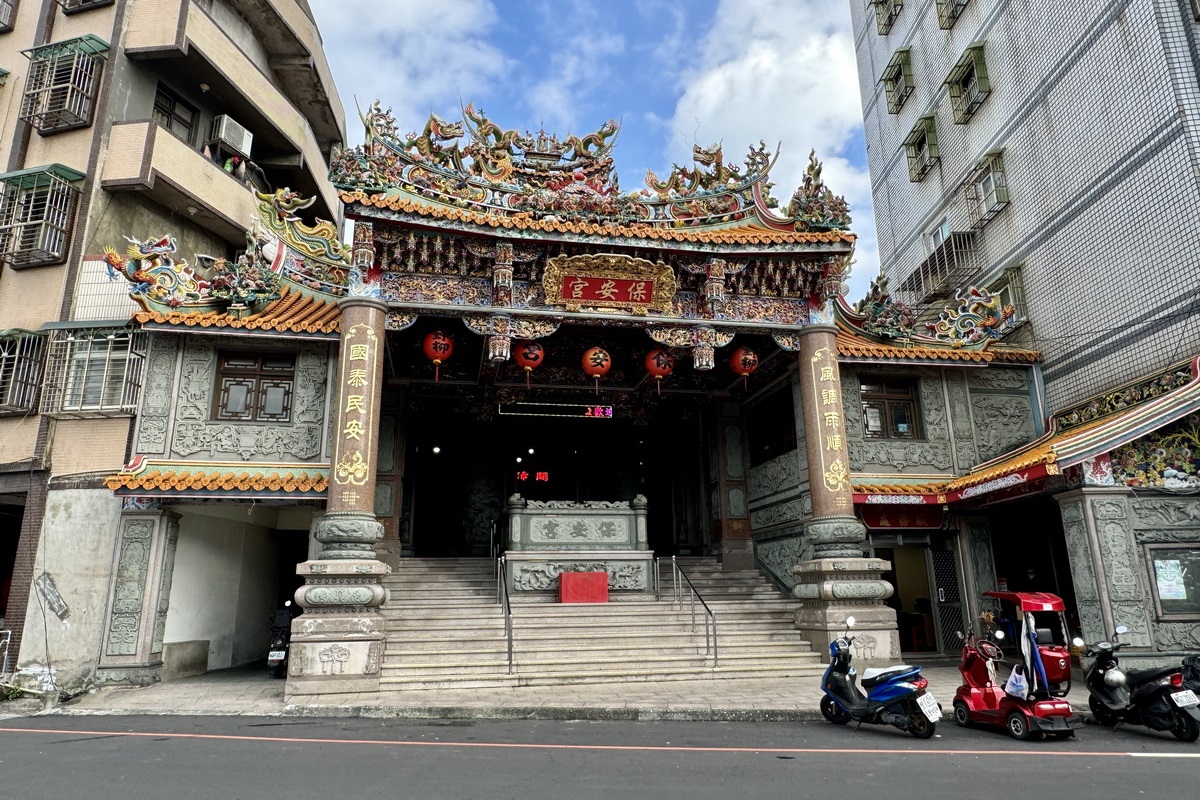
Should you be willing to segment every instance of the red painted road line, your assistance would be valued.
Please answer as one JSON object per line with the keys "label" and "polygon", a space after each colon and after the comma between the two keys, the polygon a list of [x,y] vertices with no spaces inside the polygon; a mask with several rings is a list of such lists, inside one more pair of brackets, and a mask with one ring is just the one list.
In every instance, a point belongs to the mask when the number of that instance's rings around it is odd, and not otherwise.
{"label": "red painted road line", "polygon": [[0,732],[31,734],[193,739],[200,740],[268,742],[296,744],[333,744],[390,746],[568,750],[724,753],[810,754],[983,755],[995,755],[1063,757],[1132,757],[1132,753],[1088,751],[1060,752],[1041,750],[926,750],[843,748],[786,748],[644,745],[598,745],[421,741],[362,739],[340,739],[152,732],[34,729],[0,727]]}

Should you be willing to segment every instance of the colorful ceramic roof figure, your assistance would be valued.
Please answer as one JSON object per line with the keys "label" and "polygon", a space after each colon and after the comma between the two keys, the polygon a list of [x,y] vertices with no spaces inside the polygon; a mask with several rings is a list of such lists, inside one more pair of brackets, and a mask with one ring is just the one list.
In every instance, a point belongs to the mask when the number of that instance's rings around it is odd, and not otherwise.
{"label": "colorful ceramic roof figure", "polygon": [[421,133],[399,134],[395,119],[376,102],[362,115],[366,143],[334,155],[330,176],[345,201],[465,225],[521,231],[643,239],[662,242],[699,242],[730,245],[746,243],[783,245],[807,242],[853,242],[847,205],[823,184],[815,154],[811,154],[808,176],[784,211],[772,196],[768,177],[779,153],[768,153],[764,142],[750,148],[743,165],[727,161],[720,144],[693,147],[693,164],[674,167],[664,178],[648,171],[644,188],[627,194],[620,190],[611,155],[620,127],[614,119],[584,137],[504,130],[472,105],[466,105],[460,122],[449,122],[432,113]]}

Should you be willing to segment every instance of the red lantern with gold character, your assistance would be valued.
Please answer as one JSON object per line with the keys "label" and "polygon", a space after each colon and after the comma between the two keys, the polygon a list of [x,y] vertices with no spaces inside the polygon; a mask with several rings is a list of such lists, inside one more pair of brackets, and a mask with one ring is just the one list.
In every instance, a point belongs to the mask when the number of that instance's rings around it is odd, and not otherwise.
{"label": "red lantern with gold character", "polygon": [[527,388],[530,384],[530,376],[533,369],[541,365],[544,359],[544,347],[536,341],[527,340],[516,343],[513,356],[514,360],[525,372]]}
{"label": "red lantern with gold character", "polygon": [[759,367],[759,362],[757,354],[749,348],[743,347],[739,347],[731,354],[729,362],[731,368],[735,373],[743,378],[744,386],[746,383],[746,379]]}
{"label": "red lantern with gold character", "polygon": [[661,380],[672,373],[675,361],[675,357],[665,350],[657,348],[647,354],[644,362],[646,370],[655,380],[657,393],[661,394]]}
{"label": "red lantern with gold character", "polygon": [[435,366],[435,382],[438,382],[440,364],[449,359],[453,352],[454,346],[453,339],[440,331],[433,331],[426,335],[423,344],[423,351],[425,355]]}
{"label": "red lantern with gold character", "polygon": [[584,372],[595,379],[596,390],[597,396],[599,378],[607,373],[611,367],[611,357],[607,351],[600,347],[592,347],[585,351],[582,360],[582,367]]}

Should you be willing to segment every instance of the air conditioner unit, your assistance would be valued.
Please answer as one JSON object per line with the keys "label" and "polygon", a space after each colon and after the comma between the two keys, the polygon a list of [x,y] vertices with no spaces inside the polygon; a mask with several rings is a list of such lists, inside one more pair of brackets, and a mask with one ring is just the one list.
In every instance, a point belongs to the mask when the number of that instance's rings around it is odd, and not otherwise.
{"label": "air conditioner unit", "polygon": [[253,134],[235,120],[226,115],[220,115],[213,120],[211,140],[219,141],[222,145],[239,153],[243,156],[249,157],[253,139]]}

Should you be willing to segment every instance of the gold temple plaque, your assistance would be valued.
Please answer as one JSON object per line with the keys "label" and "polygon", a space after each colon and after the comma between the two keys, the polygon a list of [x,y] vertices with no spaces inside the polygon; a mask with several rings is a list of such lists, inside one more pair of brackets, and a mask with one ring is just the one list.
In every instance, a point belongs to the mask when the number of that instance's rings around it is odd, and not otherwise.
{"label": "gold temple plaque", "polygon": [[669,313],[676,286],[674,274],[668,264],[615,254],[587,254],[576,256],[559,256],[548,259],[543,278],[543,288],[547,305],[564,306],[569,312],[588,308],[624,310],[637,314],[652,312]]}

